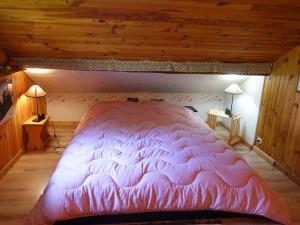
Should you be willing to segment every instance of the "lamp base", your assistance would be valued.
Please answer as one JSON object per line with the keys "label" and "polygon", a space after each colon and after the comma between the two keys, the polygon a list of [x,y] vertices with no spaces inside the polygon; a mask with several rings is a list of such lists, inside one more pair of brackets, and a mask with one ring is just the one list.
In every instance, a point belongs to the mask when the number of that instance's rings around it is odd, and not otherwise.
{"label": "lamp base", "polygon": [[225,110],[225,114],[229,116],[231,119],[233,116],[233,114],[231,110],[227,108]]}
{"label": "lamp base", "polygon": [[39,122],[45,119],[45,114],[38,114],[36,118],[33,120],[31,121],[35,122]]}

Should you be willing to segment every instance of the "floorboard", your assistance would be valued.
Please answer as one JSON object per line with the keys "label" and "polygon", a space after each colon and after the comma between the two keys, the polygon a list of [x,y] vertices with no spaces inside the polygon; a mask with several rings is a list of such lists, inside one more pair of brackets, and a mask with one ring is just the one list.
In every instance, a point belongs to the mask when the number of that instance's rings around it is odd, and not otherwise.
{"label": "floorboard", "polygon": [[[56,146],[58,144],[53,137],[50,144],[44,151],[25,153],[8,173],[0,181],[0,225],[13,225],[22,224],[22,220],[29,212],[35,204],[46,185],[51,174],[55,168],[56,164],[60,157],[59,152],[63,152],[64,148],[58,148],[56,153],[53,152],[53,148],[50,146]],[[300,187],[292,181],[285,175],[277,169],[272,166],[254,152],[242,144],[238,144],[234,146],[235,151],[243,156],[247,161],[257,172],[271,187],[275,191],[279,194],[282,199],[288,204],[293,223],[294,224],[300,224]],[[74,129],[60,128],[62,129],[56,129],[56,131],[60,146],[64,147],[68,144],[72,137]],[[216,132],[222,136],[226,131],[221,127],[217,127]],[[49,132],[53,133],[52,128]]]}

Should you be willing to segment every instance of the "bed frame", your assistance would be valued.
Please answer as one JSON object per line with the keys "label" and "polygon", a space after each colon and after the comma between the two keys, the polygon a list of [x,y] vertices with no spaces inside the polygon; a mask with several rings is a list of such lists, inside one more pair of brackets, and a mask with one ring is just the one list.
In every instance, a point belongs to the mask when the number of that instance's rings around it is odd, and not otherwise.
{"label": "bed frame", "polygon": [[213,211],[207,210],[205,211],[187,211],[153,212],[142,213],[126,214],[122,214],[108,215],[96,216],[84,217],[76,218],[64,221],[58,221],[53,225],[88,225],[111,224],[121,224],[142,225],[157,224],[155,225],[168,224],[179,224],[183,225],[190,224],[249,224],[268,224],[266,225],[275,224],[279,224],[261,216],[249,215],[243,214],[220,211]]}

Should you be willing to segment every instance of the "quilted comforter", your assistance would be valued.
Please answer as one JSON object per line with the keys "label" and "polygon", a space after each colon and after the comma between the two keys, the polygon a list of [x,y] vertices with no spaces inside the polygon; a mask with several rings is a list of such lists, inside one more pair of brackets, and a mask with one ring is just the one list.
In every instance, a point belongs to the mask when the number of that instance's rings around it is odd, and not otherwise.
{"label": "quilted comforter", "polygon": [[290,223],[287,209],[277,196],[245,161],[238,155],[223,141],[216,138],[215,134],[196,114],[185,108],[165,103],[102,102],[97,104],[85,114],[80,123],[71,142],[65,151],[44,192],[38,202],[24,222],[28,225],[50,225],[56,221],[79,217],[111,214],[166,211],[216,210],[249,214],[260,215],[284,224]]}

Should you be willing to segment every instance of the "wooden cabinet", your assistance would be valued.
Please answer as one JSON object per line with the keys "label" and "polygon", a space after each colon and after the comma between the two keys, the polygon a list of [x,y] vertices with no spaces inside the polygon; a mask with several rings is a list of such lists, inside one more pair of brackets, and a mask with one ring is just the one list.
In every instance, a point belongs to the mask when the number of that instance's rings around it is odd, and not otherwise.
{"label": "wooden cabinet", "polygon": [[219,117],[229,119],[231,120],[231,127],[230,127],[228,140],[227,140],[230,145],[232,145],[238,142],[240,138],[239,134],[240,130],[240,122],[241,114],[234,115],[233,117],[229,117],[224,111],[216,110],[210,110],[208,113],[208,117],[207,122],[211,129],[215,130],[217,122],[217,118]]}
{"label": "wooden cabinet", "polygon": [[47,144],[50,140],[50,135],[48,131],[49,116],[47,114],[45,118],[45,119],[39,122],[33,122],[33,121],[36,117],[37,116],[33,116],[28,119],[23,125],[25,132],[24,142],[27,150],[31,151],[34,150],[42,150]]}

